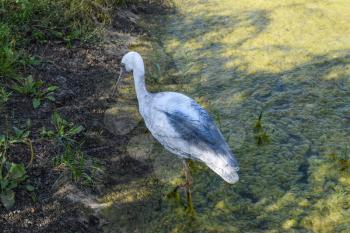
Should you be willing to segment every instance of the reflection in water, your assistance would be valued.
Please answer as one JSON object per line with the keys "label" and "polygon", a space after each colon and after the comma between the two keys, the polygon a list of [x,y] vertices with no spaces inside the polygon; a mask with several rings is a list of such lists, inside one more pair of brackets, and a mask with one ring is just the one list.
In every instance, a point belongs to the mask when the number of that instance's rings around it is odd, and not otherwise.
{"label": "reflection in water", "polygon": [[[105,227],[105,232],[347,232],[350,228],[350,172],[347,166],[350,160],[349,137],[350,121],[345,117],[350,115],[350,50],[349,1],[309,1],[303,0],[273,1],[257,1],[253,0],[239,1],[212,1],[193,0],[178,2],[177,13],[156,20],[166,20],[161,29],[154,30],[155,36],[162,44],[141,42],[133,47],[146,56],[148,82],[154,91],[164,90],[181,91],[193,97],[211,113],[223,132],[241,165],[240,182],[234,185],[228,185],[203,166],[193,172],[193,200],[196,213],[195,219],[189,219],[182,204],[176,204],[166,198],[166,194],[183,181],[183,175],[179,176],[181,161],[169,155],[157,144],[153,146],[149,157],[143,156],[142,161],[152,167],[151,171],[128,182],[116,185],[100,201],[114,203],[103,211],[111,223]],[[259,113],[263,111],[263,128],[270,142],[257,146],[255,126]],[[184,200],[184,192],[179,195]],[[136,151],[128,148],[129,153]]]}

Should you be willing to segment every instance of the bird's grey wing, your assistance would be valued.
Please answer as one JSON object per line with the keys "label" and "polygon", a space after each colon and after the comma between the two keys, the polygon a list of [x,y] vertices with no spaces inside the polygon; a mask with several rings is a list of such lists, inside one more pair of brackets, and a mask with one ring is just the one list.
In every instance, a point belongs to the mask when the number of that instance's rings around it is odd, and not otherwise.
{"label": "bird's grey wing", "polygon": [[152,113],[152,120],[146,120],[146,124],[157,140],[167,149],[177,155],[188,158],[199,160],[203,162],[216,173],[222,177],[226,181],[233,184],[239,180],[238,173],[239,165],[226,142],[212,119],[206,111],[193,100],[183,95],[176,93],[169,93],[159,96],[163,98],[157,98],[157,102],[153,102]]}
{"label": "bird's grey wing", "polygon": [[184,141],[188,142],[189,146],[193,146],[203,151],[210,151],[216,154],[225,154],[230,153],[229,149],[222,135],[216,126],[213,120],[205,110],[195,102],[191,100],[189,111],[183,111],[175,109],[168,110],[163,112],[166,116],[169,123],[176,132],[180,137]]}

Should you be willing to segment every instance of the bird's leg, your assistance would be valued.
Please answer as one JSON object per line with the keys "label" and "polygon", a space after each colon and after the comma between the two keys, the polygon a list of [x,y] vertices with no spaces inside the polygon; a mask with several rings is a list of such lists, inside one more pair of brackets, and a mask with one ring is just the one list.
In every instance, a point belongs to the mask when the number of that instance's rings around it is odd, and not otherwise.
{"label": "bird's leg", "polygon": [[191,186],[192,188],[192,178],[190,173],[190,169],[186,160],[183,160],[184,170],[185,175],[186,179],[186,183],[184,185],[186,190],[187,200],[187,211],[192,214],[194,213],[194,211],[192,199]]}
{"label": "bird's leg", "polygon": [[190,172],[190,168],[187,161],[185,160],[183,160],[184,171],[186,180],[185,186],[189,188],[192,187],[192,178]]}

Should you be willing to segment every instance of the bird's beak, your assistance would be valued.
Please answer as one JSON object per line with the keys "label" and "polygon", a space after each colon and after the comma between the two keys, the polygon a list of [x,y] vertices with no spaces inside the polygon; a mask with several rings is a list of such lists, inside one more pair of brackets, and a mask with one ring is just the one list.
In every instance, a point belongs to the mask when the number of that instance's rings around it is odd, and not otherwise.
{"label": "bird's beak", "polygon": [[126,73],[125,67],[124,64],[122,64],[120,69],[120,73],[116,83],[116,86],[118,86],[118,84],[122,77],[124,73]]}
{"label": "bird's beak", "polygon": [[126,72],[124,64],[121,64],[119,75],[119,76],[115,85],[114,86],[112,94],[114,95],[116,93],[118,86],[119,82],[122,78],[123,74],[126,73]]}

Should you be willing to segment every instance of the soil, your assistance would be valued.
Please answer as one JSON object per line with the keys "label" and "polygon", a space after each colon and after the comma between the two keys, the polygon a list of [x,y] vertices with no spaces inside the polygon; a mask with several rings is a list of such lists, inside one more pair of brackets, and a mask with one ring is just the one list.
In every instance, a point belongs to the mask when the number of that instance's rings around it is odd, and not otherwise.
{"label": "soil", "polygon": [[[121,145],[127,144],[133,132],[123,136],[114,135],[107,130],[104,124],[104,114],[106,110],[114,106],[117,102],[117,98],[113,98],[112,87],[118,75],[120,59],[128,49],[128,44],[138,37],[147,34],[145,29],[138,25],[137,20],[140,15],[151,14],[155,11],[159,12],[160,6],[154,6],[147,2],[137,6],[133,5],[117,11],[114,19],[113,26],[106,31],[102,42],[94,45],[80,45],[78,40],[72,47],[52,42],[45,45],[33,45],[30,52],[40,58],[43,62],[30,68],[27,73],[50,84],[58,86],[54,102],[45,101],[38,109],[34,110],[32,106],[31,99],[18,94],[13,94],[12,98],[2,111],[0,133],[10,133],[12,126],[24,125],[28,119],[32,119],[30,129],[35,155],[34,163],[27,169],[29,178],[28,183],[32,184],[35,188],[34,196],[21,189],[16,191],[16,204],[10,211],[0,206],[0,232],[7,232],[101,232],[104,221],[86,206],[93,205],[93,196],[103,192],[103,188],[111,184],[117,184],[136,176],[142,176],[151,168],[127,156],[122,156],[125,152],[118,149]],[[82,142],[82,149],[88,157],[95,159],[103,166],[105,173],[98,184],[92,187],[77,186],[66,180],[63,184],[57,185],[61,172],[53,167],[51,159],[61,151],[52,142],[41,140],[39,134],[41,127],[52,128],[50,121],[53,112],[57,112],[68,121],[84,127],[84,131],[76,140]],[[8,156],[10,161],[19,162],[29,165],[30,157],[30,152],[27,145],[18,145],[12,149]]]}

